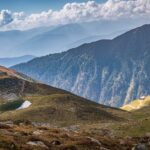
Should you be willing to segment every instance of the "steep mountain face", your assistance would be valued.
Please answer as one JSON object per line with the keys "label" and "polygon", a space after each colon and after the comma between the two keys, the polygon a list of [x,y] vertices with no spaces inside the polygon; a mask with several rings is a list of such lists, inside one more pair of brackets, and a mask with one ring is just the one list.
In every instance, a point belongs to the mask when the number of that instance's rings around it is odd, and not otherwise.
{"label": "steep mountain face", "polygon": [[61,88],[67,90],[84,97],[89,98],[97,102],[108,105],[113,106],[119,107],[130,102],[130,101],[139,97],[142,95],[146,95],[150,94],[150,70],[149,66],[150,58],[150,25],[144,25],[144,26],[137,28],[126,33],[112,40],[101,40],[93,43],[81,45],[81,46],[62,53],[54,54],[39,58],[37,58],[27,63],[22,64],[12,67],[19,71],[53,86]]}
{"label": "steep mountain face", "polygon": [[0,65],[7,67],[10,67],[15,65],[21,63],[27,62],[33,59],[34,58],[36,58],[34,56],[30,55],[24,55],[26,56],[16,57],[4,58],[0,58]]}

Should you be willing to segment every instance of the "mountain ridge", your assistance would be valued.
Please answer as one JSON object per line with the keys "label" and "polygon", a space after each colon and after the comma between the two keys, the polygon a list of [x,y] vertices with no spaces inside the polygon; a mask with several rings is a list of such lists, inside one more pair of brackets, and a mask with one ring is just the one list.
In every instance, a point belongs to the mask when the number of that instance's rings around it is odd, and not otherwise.
{"label": "mountain ridge", "polygon": [[147,65],[150,59],[149,55],[150,39],[150,25],[145,25],[125,33],[118,37],[111,40],[102,40],[90,43],[91,44],[84,44],[76,48],[73,48],[67,51],[60,53],[48,55],[44,57],[38,58],[26,63],[12,67],[13,68],[43,82],[51,85],[57,87],[70,91],[76,94],[103,104],[107,105],[120,107],[125,104],[126,104],[142,95],[149,95],[150,90],[148,84],[150,80],[148,76],[150,71]]}
{"label": "mountain ridge", "polygon": [[[76,23],[54,26],[48,26],[30,29],[28,30],[16,30],[4,31],[0,31],[0,41],[1,49],[3,49],[4,50],[0,52],[1,57],[13,56],[29,55],[33,55],[36,53],[37,56],[40,56],[56,52],[60,52],[67,49],[78,46],[86,42],[96,41],[98,37],[96,37],[97,35],[101,39],[105,37],[110,38],[112,38],[122,33],[127,30],[123,23],[123,26],[119,25],[114,22],[101,24],[100,22],[90,22],[88,23]],[[11,54],[8,52],[12,52]],[[51,47],[48,46],[51,45]],[[132,27],[127,27],[130,28]]]}

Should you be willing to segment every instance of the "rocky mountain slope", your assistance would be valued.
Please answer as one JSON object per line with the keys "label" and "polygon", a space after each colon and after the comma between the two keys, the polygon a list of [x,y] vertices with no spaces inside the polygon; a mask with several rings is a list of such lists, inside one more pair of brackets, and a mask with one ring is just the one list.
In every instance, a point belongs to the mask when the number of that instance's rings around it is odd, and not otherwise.
{"label": "rocky mountain slope", "polygon": [[100,103],[108,105],[113,106],[119,107],[128,103],[132,100],[138,98],[142,95],[146,95],[150,94],[150,71],[149,67],[150,57],[150,25],[145,25],[138,28],[134,29],[111,40],[102,40],[88,44],[85,44],[78,47],[65,52],[50,55],[32,60],[32,61],[12,67],[17,70],[43,82],[51,85],[57,87],[70,91],[76,94]]}
{"label": "rocky mountain slope", "polygon": [[106,106],[95,103],[80,97],[74,95],[68,92],[54,88],[44,84],[39,83],[33,80],[26,76],[16,72],[17,71],[11,70],[0,66],[0,120],[21,120],[23,119],[36,122],[51,122],[51,125],[62,125],[82,123],[89,122],[96,122],[108,120],[113,121],[118,121],[122,120],[122,116],[125,112],[118,109],[111,108]]}
{"label": "rocky mountain slope", "polygon": [[145,135],[145,136],[141,137],[135,136],[137,137],[118,137],[118,138],[111,136],[107,136],[106,133],[109,130],[100,130],[96,131],[99,132],[94,134],[90,131],[85,131],[78,129],[78,127],[66,128],[51,128],[47,126],[34,125],[30,123],[29,122],[25,124],[24,123],[2,122],[4,123],[0,123],[0,148],[6,150],[60,150],[132,150],[130,149],[137,150],[146,150],[150,148],[149,141],[149,137]]}

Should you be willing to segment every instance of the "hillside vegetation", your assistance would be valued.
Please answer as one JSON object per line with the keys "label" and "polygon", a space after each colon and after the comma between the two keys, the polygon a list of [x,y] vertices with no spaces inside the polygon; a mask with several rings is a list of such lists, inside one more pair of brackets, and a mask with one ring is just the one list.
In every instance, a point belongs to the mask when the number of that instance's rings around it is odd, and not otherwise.
{"label": "hillside vegetation", "polygon": [[[0,108],[0,121],[15,120],[27,120],[33,122],[48,122],[53,125],[62,126],[74,124],[91,123],[110,121],[119,121],[124,120],[123,115],[125,112],[118,109],[113,108],[102,105],[96,103],[80,97],[68,92],[39,83],[29,78],[24,75],[17,73],[16,71],[1,67],[0,70],[1,71],[0,78],[0,99],[1,103]],[[31,104],[31,106],[25,109],[17,110],[17,107],[21,106],[25,101],[29,101]]]}
{"label": "hillside vegetation", "polygon": [[144,107],[146,107],[150,106],[150,96],[148,96],[142,99],[137,99],[128,104],[123,106],[122,108],[121,106],[121,109],[129,111],[132,111],[140,109]]}

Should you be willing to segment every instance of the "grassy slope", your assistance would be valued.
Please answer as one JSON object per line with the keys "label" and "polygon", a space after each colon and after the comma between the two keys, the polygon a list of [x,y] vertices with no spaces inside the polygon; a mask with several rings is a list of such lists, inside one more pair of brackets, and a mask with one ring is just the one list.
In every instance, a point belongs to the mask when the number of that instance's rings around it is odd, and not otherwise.
{"label": "grassy slope", "polygon": [[135,100],[128,104],[122,107],[121,109],[129,111],[132,111],[137,110],[144,107],[149,106],[150,106],[150,96],[147,96],[144,100],[140,100],[140,99]]}
{"label": "grassy slope", "polygon": [[120,123],[116,123],[109,126],[120,136],[143,136],[149,133],[150,133],[150,96],[147,96],[144,100],[140,100],[138,99],[122,107],[121,109],[128,111],[130,115],[128,115],[128,121]]}
{"label": "grassy slope", "polygon": [[1,120],[18,120],[25,119],[30,121],[41,122],[48,122],[54,125],[60,125],[62,126],[74,124],[88,123],[90,124],[98,122],[120,121],[122,119],[118,116],[124,113],[126,113],[119,110],[110,108],[109,107],[105,107],[96,103],[89,101],[77,96],[70,94],[66,93],[64,94],[56,94],[36,96],[37,95],[24,97],[25,100],[29,100],[32,104],[29,108],[21,110],[16,110],[3,113],[0,117]]}
{"label": "grassy slope", "polygon": [[142,136],[146,135],[150,133],[150,106],[146,106],[148,107],[144,107],[138,110],[132,111],[131,114],[130,120],[127,122],[113,125],[114,129],[117,130],[120,136],[122,135],[123,136]]}
{"label": "grassy slope", "polygon": [[[105,105],[100,105],[96,103],[74,95],[68,92],[39,83],[35,82],[31,82],[27,80],[23,80],[21,75],[21,77],[18,77],[18,73],[12,70],[7,69],[2,67],[2,70],[0,67],[0,70],[8,76],[4,78],[0,78],[0,92],[4,93],[5,95],[12,94],[16,93],[15,94],[18,98],[19,99],[25,100],[29,100],[32,104],[29,108],[21,110],[16,110],[16,106],[13,111],[7,111],[3,112],[0,116],[0,120],[17,120],[24,119],[37,122],[49,122],[54,125],[68,125],[80,123],[92,123],[106,121],[115,121],[119,120],[120,121],[122,117],[125,112],[118,109],[116,109],[104,106]],[[10,105],[9,104],[6,99],[5,106],[6,106]],[[4,103],[3,105],[2,103],[0,107],[4,107]],[[0,76],[2,77],[3,75],[2,73]]]}

